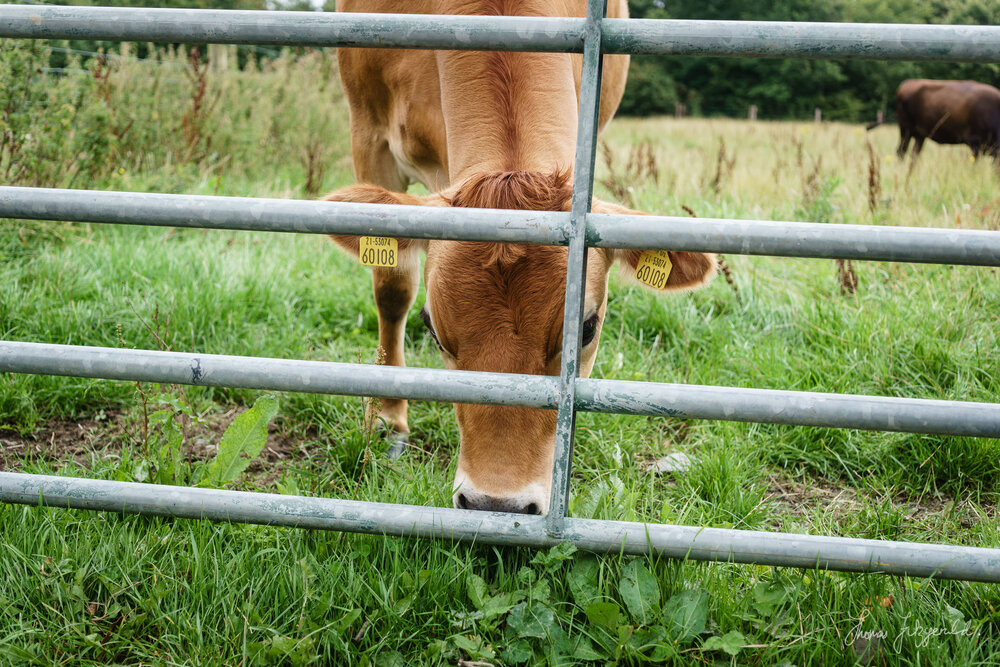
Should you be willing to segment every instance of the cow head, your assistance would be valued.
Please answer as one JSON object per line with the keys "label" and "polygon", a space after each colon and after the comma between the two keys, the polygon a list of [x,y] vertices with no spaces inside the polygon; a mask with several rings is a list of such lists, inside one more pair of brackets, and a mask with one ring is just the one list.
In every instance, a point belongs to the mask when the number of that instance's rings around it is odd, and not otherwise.
{"label": "cow head", "polygon": [[[420,244],[427,253],[424,274],[427,298],[421,314],[449,369],[545,375],[560,374],[567,248],[499,243],[433,241]],[[452,496],[456,507],[543,515],[548,512],[557,417],[555,411],[490,405],[455,404],[461,442]],[[478,174],[441,194],[418,199],[368,187],[371,201],[484,208],[561,211],[569,210],[571,191],[566,173],[496,172]],[[593,248],[588,253],[580,374],[588,377],[594,364],[607,305],[608,276],[613,265],[619,263],[627,275],[633,274],[644,251]],[[701,253],[669,252],[673,267],[664,290],[686,290],[702,285],[714,275],[715,257]],[[638,213],[594,199],[593,212]],[[406,251],[416,253],[418,242],[407,242]],[[360,200],[335,194],[332,198]],[[337,239],[347,248],[350,241]]]}

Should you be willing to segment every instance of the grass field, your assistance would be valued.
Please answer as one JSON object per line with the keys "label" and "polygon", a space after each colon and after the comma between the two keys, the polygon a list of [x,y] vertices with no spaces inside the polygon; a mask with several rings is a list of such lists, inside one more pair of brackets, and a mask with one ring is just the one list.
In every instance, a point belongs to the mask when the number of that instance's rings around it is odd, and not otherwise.
{"label": "grass field", "polygon": [[[0,664],[376,664],[641,664],[880,665],[995,664],[1000,654],[998,586],[647,558],[591,557],[562,548],[547,552],[0,505]],[[726,256],[733,284],[721,277],[699,292],[664,299],[614,280],[595,377],[1000,402],[1000,291],[995,269],[857,262],[857,293],[847,295],[835,261]],[[999,547],[1000,443],[996,440],[580,414],[571,505],[574,516]],[[354,362],[372,362],[378,335],[367,272],[318,237],[5,221],[0,228],[0,339]],[[615,120],[599,160],[598,196],[663,214],[944,227],[1000,230],[1000,181],[993,164],[971,161],[965,148],[928,145],[916,165],[895,159],[895,128],[864,131],[851,125],[684,119]],[[0,379],[0,458],[2,469],[122,480],[191,480],[231,419],[256,399],[256,392],[5,374]],[[416,450],[392,464],[378,457],[382,444],[363,433],[361,399],[286,393],[262,457],[229,488],[448,506],[458,433],[450,405],[412,403],[410,421]],[[100,188],[301,198],[309,160],[248,141],[240,145],[240,161],[125,162],[94,181]],[[350,183],[342,102],[332,101],[337,150],[324,155],[323,189]],[[411,366],[443,366],[417,314],[422,296],[409,317],[407,352]],[[674,476],[651,475],[644,464],[678,450],[693,458],[691,470]],[[163,457],[170,421],[182,428],[184,460],[178,467]]]}

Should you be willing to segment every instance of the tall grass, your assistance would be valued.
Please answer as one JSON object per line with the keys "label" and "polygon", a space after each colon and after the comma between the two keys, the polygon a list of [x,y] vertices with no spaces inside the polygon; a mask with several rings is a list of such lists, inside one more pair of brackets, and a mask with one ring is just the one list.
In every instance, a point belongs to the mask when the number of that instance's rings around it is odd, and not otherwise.
{"label": "tall grass", "polygon": [[[379,664],[607,664],[993,664],[997,651],[997,586],[663,560],[581,556],[564,548],[543,552],[9,506],[0,508],[0,664]],[[833,261],[726,256],[732,277],[685,296],[665,297],[613,282],[596,377],[999,402],[1000,291],[992,268],[856,263],[857,290],[845,295]],[[1000,444],[996,440],[580,414],[570,513],[576,516],[997,546]],[[322,237],[5,221],[0,229],[0,339],[370,362],[378,339],[367,272]],[[18,153],[50,161],[46,185],[301,198],[350,181],[346,117],[331,53],[288,52],[257,70],[236,70],[230,49],[201,53],[195,67],[184,49],[157,52],[158,63],[110,59],[95,73],[51,79],[27,97],[51,110],[61,94],[78,101],[59,133],[46,113],[21,120],[56,146],[83,146],[85,132],[127,130],[77,168],[78,151]],[[895,160],[895,133],[846,125],[656,119],[615,121],[607,135],[597,194],[654,213],[988,229],[1000,228],[997,168],[959,148],[928,145],[917,164]],[[256,391],[173,387],[9,374],[0,377],[0,446],[8,469],[113,479],[144,479],[157,457],[139,428],[145,410],[184,407],[185,453],[195,458],[206,450],[195,426],[252,403]],[[286,393],[270,443],[282,453],[268,475],[251,468],[235,488],[446,506],[458,433],[449,405],[411,404],[414,449],[398,462],[381,459],[382,442],[363,431],[360,399]],[[54,421],[86,418],[96,422],[79,436],[96,440],[75,457],[49,453],[30,437],[49,438]],[[415,312],[408,320],[407,354],[411,365],[440,367],[440,358]],[[647,463],[674,451],[692,458],[689,471],[665,476],[648,472]]]}
{"label": "tall grass", "polygon": [[128,43],[118,53],[84,59],[75,54],[62,74],[48,71],[49,51],[43,42],[8,40],[0,54],[0,85],[8,110],[5,150],[0,150],[0,172],[8,184],[107,189],[142,189],[167,192],[239,193],[264,187],[283,196],[311,196],[346,179],[349,172],[347,115],[333,51],[285,49],[278,57],[258,62],[250,59],[239,69],[236,46],[148,46],[146,58],[137,58]]}

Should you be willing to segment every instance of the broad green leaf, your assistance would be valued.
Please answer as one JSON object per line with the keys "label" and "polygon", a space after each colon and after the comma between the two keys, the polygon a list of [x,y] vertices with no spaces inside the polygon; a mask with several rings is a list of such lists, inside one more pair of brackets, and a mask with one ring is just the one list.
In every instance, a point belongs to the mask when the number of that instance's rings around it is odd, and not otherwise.
{"label": "broad green leaf", "polygon": [[645,656],[645,652],[650,651],[656,647],[667,643],[667,632],[665,628],[659,625],[655,625],[650,627],[642,629],[637,629],[628,640],[628,647],[637,654]]}
{"label": "broad green leaf", "polygon": [[620,606],[613,602],[595,602],[586,607],[585,613],[589,621],[594,624],[613,630],[618,627],[621,614]]}
{"label": "broad green leaf", "polygon": [[536,604],[529,609],[527,603],[523,602],[513,607],[507,619],[508,626],[521,638],[532,637],[542,639],[556,626],[554,611],[548,606]]}
{"label": "broad green leaf", "polygon": [[943,627],[951,634],[960,634],[967,631],[972,626],[971,622],[965,620],[964,613],[958,609],[945,603],[945,615]]}
{"label": "broad green leaf", "polygon": [[602,598],[599,586],[599,567],[597,559],[587,556],[576,561],[567,576],[567,581],[571,592],[577,605],[585,609],[592,603]]}
{"label": "broad green leaf", "polygon": [[277,482],[278,493],[285,495],[301,495],[300,489],[299,489],[296,478],[292,476],[287,476],[284,480]]}
{"label": "broad green leaf", "polygon": [[623,569],[622,578],[619,585],[619,592],[631,616],[641,625],[646,625],[653,621],[659,609],[660,597],[659,585],[654,577],[639,560],[631,560]]}
{"label": "broad green leaf", "polygon": [[482,642],[479,637],[471,637],[463,635],[454,635],[452,640],[456,647],[468,653],[473,653],[478,651],[481,646]]}
{"label": "broad green leaf", "polygon": [[397,651],[382,651],[376,655],[374,664],[378,667],[405,667],[409,664],[407,660],[405,660],[401,653]]}
{"label": "broad green leaf", "polygon": [[486,600],[481,610],[483,614],[484,621],[504,614],[511,610],[514,606],[524,598],[524,594],[519,591],[514,593],[504,593],[493,596]]}
{"label": "broad green leaf", "polygon": [[602,490],[599,483],[590,487],[585,487],[584,490],[573,497],[570,504],[572,515],[584,518],[595,518],[596,511],[602,495]]}
{"label": "broad green leaf", "polygon": [[673,637],[680,642],[688,641],[704,631],[707,619],[708,607],[708,599],[706,593],[700,590],[686,590],[670,598],[664,606],[664,618]]}
{"label": "broad green leaf", "polygon": [[408,594],[398,601],[393,606],[393,613],[398,617],[403,617],[408,613],[417,596],[417,592],[415,591]]}
{"label": "broad green leaf", "polygon": [[658,644],[646,657],[646,659],[652,662],[666,662],[678,657],[678,652],[671,644]]}
{"label": "broad green leaf", "polygon": [[761,582],[755,585],[753,589],[753,596],[756,608],[763,617],[768,617],[772,616],[777,608],[781,606],[788,596],[790,592],[776,580],[775,582]]}
{"label": "broad green leaf", "polygon": [[[536,636],[530,633],[529,623],[532,619],[529,615],[527,603],[523,602],[513,607],[507,619],[507,625],[518,637]],[[522,629],[529,629],[528,633],[522,634]]]}
{"label": "broad green leaf", "polygon": [[488,660],[493,658],[495,654],[493,650],[484,642],[483,638],[477,635],[454,635],[452,640],[456,647],[465,652],[473,661],[487,659]]}
{"label": "broad green leaf", "polygon": [[532,600],[543,602],[548,602],[551,595],[551,588],[547,579],[539,579],[530,590],[530,596]]}
{"label": "broad green leaf", "polygon": [[336,623],[335,627],[338,632],[342,633],[348,630],[361,615],[363,610],[356,608],[347,613]]}
{"label": "broad green leaf", "polygon": [[159,449],[156,474],[156,482],[163,484],[184,484],[184,464],[182,447],[183,443],[183,435],[174,418],[174,413],[169,410],[158,411],[168,413],[168,417],[161,421],[160,426],[165,444]]}
{"label": "broad green leaf", "polygon": [[148,423],[159,425],[172,420],[175,411],[168,409],[160,409],[148,415]]}
{"label": "broad green leaf", "polygon": [[733,630],[720,637],[715,635],[706,640],[702,647],[704,651],[717,650],[721,650],[731,656],[736,656],[747,642],[745,636],[740,632]]}
{"label": "broad green leaf", "polygon": [[597,518],[603,509],[618,507],[622,505],[628,492],[626,486],[615,472],[610,477],[603,479],[588,487],[581,493],[571,500],[572,514],[583,518]]}
{"label": "broad green leaf", "polygon": [[133,467],[132,474],[134,481],[139,482],[145,482],[149,477],[150,460],[146,459],[142,459]]}
{"label": "broad green leaf", "polygon": [[566,633],[559,631],[548,637],[544,647],[547,653],[548,663],[552,665],[562,665],[567,663],[575,647],[574,643]]}
{"label": "broad green leaf", "polygon": [[530,563],[541,565],[547,569],[552,570],[556,570],[565,560],[572,560],[574,553],[578,550],[575,545],[567,541],[556,545],[546,552],[538,552]]}
{"label": "broad green leaf", "polygon": [[483,609],[488,597],[487,586],[484,580],[476,574],[470,573],[467,578],[467,590],[469,598],[476,609]]}
{"label": "broad green leaf", "polygon": [[294,665],[302,665],[307,663],[313,652],[313,640],[308,637],[297,639],[293,637],[279,635],[274,637],[270,641],[270,647],[267,652],[268,657],[273,658],[283,658],[286,663],[290,663]]}
{"label": "broad green leaf", "polygon": [[444,658],[453,651],[449,649],[447,642],[443,640],[437,639],[431,641],[424,650],[422,655],[427,658],[440,660]]}
{"label": "broad green leaf", "polygon": [[506,663],[515,664],[521,664],[527,662],[533,658],[534,654],[530,645],[526,640],[517,640],[502,651],[501,655]]}
{"label": "broad green leaf", "polygon": [[478,611],[468,612],[463,611],[455,612],[452,616],[452,625],[463,630],[471,628],[475,626],[477,621],[483,619],[483,611]]}
{"label": "broad green leaf", "polygon": [[595,649],[590,639],[582,635],[577,635],[572,639],[573,645],[573,649],[570,656],[578,660],[582,660],[591,661],[604,659],[608,657],[606,654]]}
{"label": "broad green leaf", "polygon": [[201,486],[220,486],[234,480],[243,472],[253,459],[259,455],[266,443],[268,424],[278,412],[278,401],[272,396],[266,395],[258,398],[253,407],[236,417],[224,433],[219,444],[218,453],[209,465],[207,479],[202,481]]}
{"label": "broad green leaf", "polygon": [[958,609],[947,604],[945,604],[945,619],[952,625],[964,622],[964,613]]}

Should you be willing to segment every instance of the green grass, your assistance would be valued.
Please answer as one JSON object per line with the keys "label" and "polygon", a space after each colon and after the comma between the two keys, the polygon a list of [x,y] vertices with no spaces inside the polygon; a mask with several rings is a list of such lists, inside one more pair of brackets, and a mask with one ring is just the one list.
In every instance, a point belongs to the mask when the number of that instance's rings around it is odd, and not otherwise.
{"label": "green grass", "polygon": [[[997,586],[746,566],[547,552],[13,506],[0,506],[0,664],[455,664],[459,659],[508,664],[644,663],[655,659],[674,664],[994,664],[999,651]],[[833,261],[726,256],[737,290],[720,278],[702,291],[665,298],[614,281],[594,377],[999,402],[998,349],[1000,297],[995,269],[858,262],[859,293],[842,296]],[[998,547],[1000,441],[798,427],[580,414],[570,511],[574,516]],[[353,362],[373,360],[378,328],[367,272],[323,237],[6,221],[0,227],[0,339]],[[650,212],[779,219],[810,218],[833,222],[998,228],[997,175],[987,162],[970,163],[962,149],[929,145],[916,167],[894,161],[892,132],[862,133],[853,126],[686,120],[617,121],[607,136],[613,167],[602,163],[598,196],[611,199],[614,183],[627,188],[627,203]],[[275,433],[300,444],[272,477],[248,474],[235,488],[413,504],[448,505],[458,436],[451,406],[414,402],[409,419],[418,450],[391,464],[376,457],[382,445],[362,432],[360,398],[283,394]],[[140,437],[143,393],[151,404],[209,417],[254,402],[256,391],[144,385],[129,383],[7,374],[0,378],[0,426],[21,433],[43,432],[49,422],[115,414],[100,449],[80,462],[26,454],[8,465],[25,471],[129,480],[158,464],[156,449]],[[222,168],[141,163],[96,185],[117,189],[296,197],[304,173],[296,160],[276,164],[263,144],[258,161]],[[407,355],[411,366],[443,366],[417,314],[422,294],[408,321]],[[652,476],[643,465],[672,450],[690,454],[695,465],[682,476]],[[624,174],[631,146],[650,140],[659,174]],[[866,138],[874,142],[881,188],[876,211],[869,210]],[[332,154],[324,185],[329,188],[351,182],[345,154]],[[734,166],[718,173],[720,139]]]}

